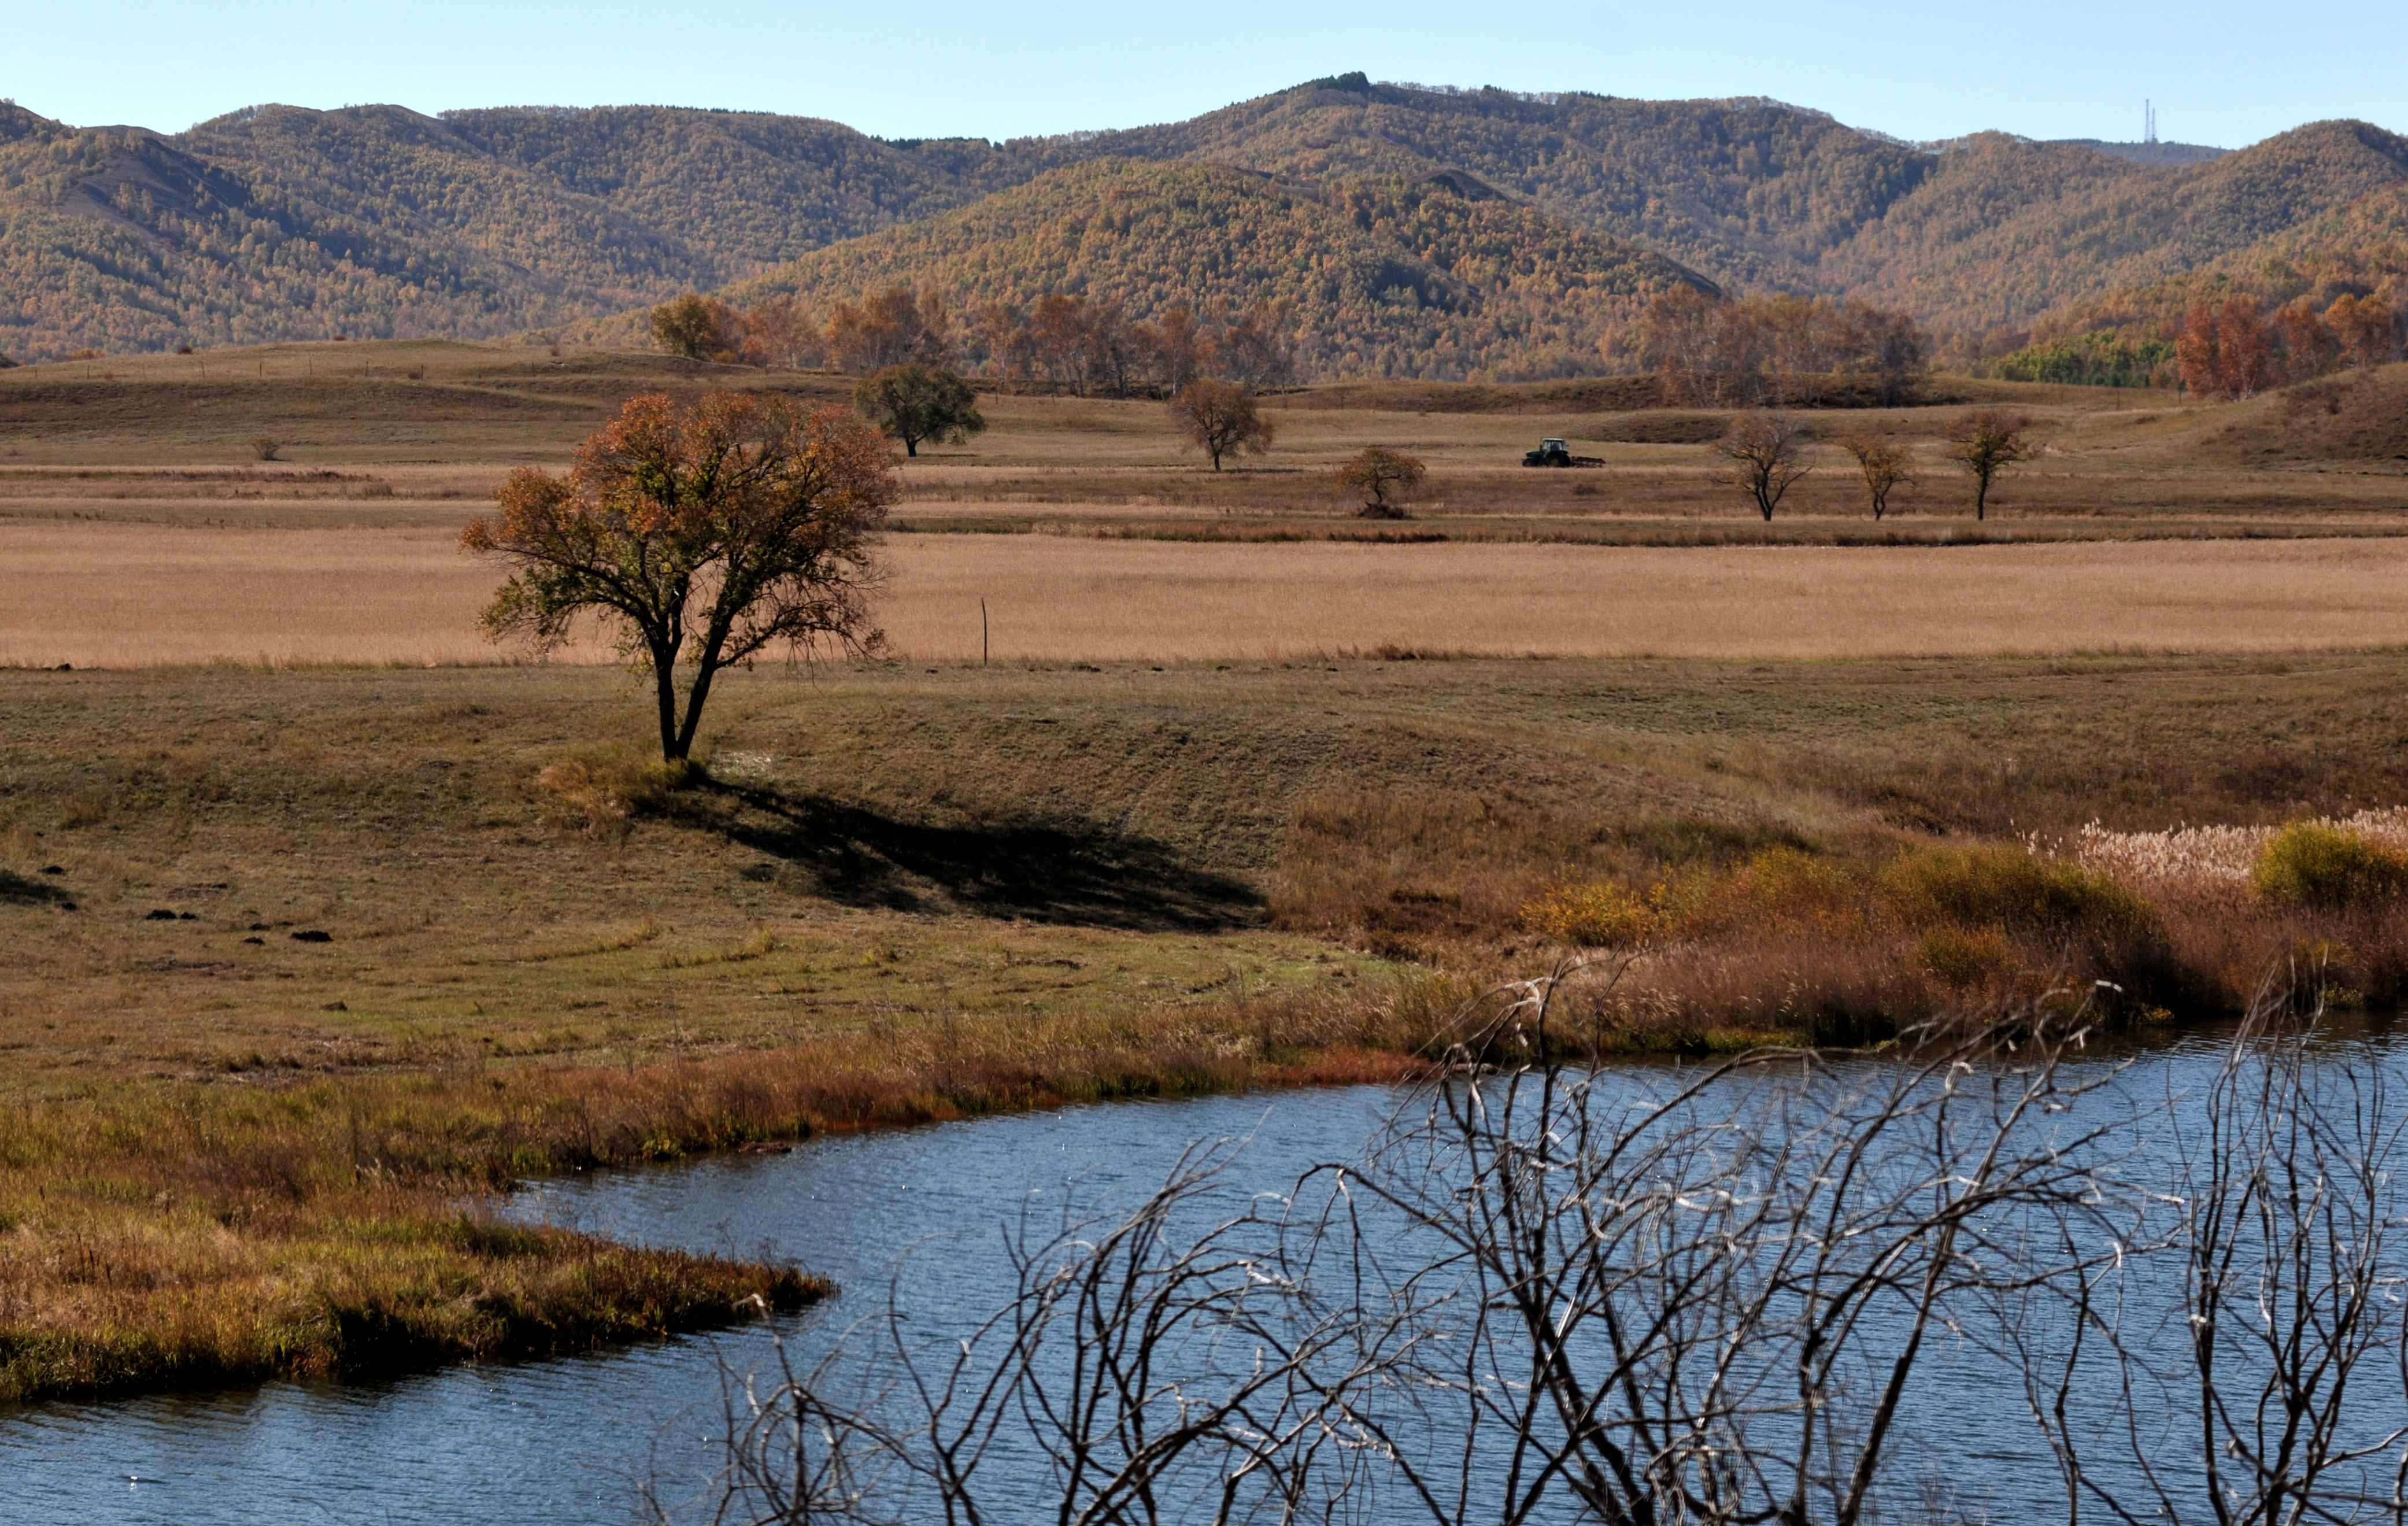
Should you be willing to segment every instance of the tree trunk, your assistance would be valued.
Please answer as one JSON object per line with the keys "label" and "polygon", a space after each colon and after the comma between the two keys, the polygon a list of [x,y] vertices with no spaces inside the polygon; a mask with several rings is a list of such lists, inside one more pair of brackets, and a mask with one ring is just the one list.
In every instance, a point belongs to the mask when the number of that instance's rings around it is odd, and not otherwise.
{"label": "tree trunk", "polygon": [[917,440],[914,437],[907,435],[903,437],[907,452],[907,457],[915,459]]}
{"label": "tree trunk", "polygon": [[716,651],[705,654],[688,695],[684,720],[677,737],[676,751],[667,760],[673,762],[684,761],[689,757],[706,699],[718,666]]}
{"label": "tree trunk", "polygon": [[658,721],[664,761],[673,763],[684,756],[679,746],[679,731],[674,678],[675,655],[655,645],[652,652],[655,677]]}

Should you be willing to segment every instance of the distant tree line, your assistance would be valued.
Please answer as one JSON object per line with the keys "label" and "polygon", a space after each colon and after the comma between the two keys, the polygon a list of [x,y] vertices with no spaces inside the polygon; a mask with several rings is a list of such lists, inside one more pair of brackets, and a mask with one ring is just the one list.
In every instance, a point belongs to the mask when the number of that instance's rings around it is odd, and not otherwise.
{"label": "distant tree line", "polygon": [[2349,368],[2380,366],[2401,358],[2408,330],[2408,295],[2385,288],[2310,292],[2281,300],[2243,290],[2193,302],[2165,317],[2034,341],[1976,367],[2000,379],[2085,385],[2179,387],[2202,396],[2232,398]]}
{"label": "distant tree line", "polygon": [[2179,379],[2186,390],[2211,397],[2238,397],[2349,367],[2373,367],[2400,358],[2404,314],[2381,295],[2344,294],[2320,309],[2305,296],[2273,309],[2255,296],[2238,295],[2191,307],[2174,340]]}
{"label": "distant tree line", "polygon": [[[1176,305],[1147,321],[1132,321],[1119,300],[1054,292],[1026,304],[990,301],[958,311],[932,288],[897,285],[816,310],[782,294],[742,308],[692,294],[652,310],[650,328],[662,347],[692,358],[786,368],[828,368],[857,375],[907,364],[961,370],[1002,390],[1025,389],[1085,396],[1176,396],[1197,378],[1209,377],[1260,390],[1305,381],[1296,311],[1283,301],[1256,304],[1210,318]],[[1625,367],[1634,360],[1663,379],[1669,402],[1706,407],[1783,406],[1806,400],[1832,375],[1868,379],[1885,405],[1900,404],[1931,364],[1932,338],[1910,316],[1870,305],[1788,295],[1730,300],[1683,283],[1659,292],[1616,355]]]}
{"label": "distant tree line", "polygon": [[1706,407],[1779,407],[1804,399],[1815,382],[1836,373],[1872,379],[1885,406],[1903,403],[1914,381],[1930,368],[1932,339],[1910,316],[1867,304],[1787,295],[1727,301],[1685,285],[1669,288],[1654,298],[1641,320],[1638,341],[1641,362],[1664,380],[1667,402]]}
{"label": "distant tree line", "polygon": [[2175,359],[2175,345],[2170,340],[2154,338],[2134,338],[2103,330],[2028,345],[1999,359],[1986,367],[1992,375],[2003,380],[2076,385],[2142,387],[2170,384]]}
{"label": "distant tree line", "polygon": [[1210,320],[1182,306],[1168,308],[1150,322],[1132,322],[1118,301],[1052,293],[1026,306],[991,301],[957,314],[939,293],[897,285],[816,311],[783,295],[741,309],[692,293],[652,310],[650,328],[662,347],[690,358],[795,369],[825,368],[861,375],[905,365],[964,371],[1004,390],[1026,389],[1085,396],[1174,396],[1206,376],[1254,388],[1292,384],[1300,379],[1294,313],[1283,304],[1261,304]]}

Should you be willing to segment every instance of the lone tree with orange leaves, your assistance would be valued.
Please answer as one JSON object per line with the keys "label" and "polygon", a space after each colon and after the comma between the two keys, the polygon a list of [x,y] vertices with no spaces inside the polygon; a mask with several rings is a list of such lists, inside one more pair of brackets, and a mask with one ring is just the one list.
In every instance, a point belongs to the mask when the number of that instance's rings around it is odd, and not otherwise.
{"label": "lone tree with orange leaves", "polygon": [[[494,640],[523,636],[538,650],[557,649],[586,614],[613,628],[622,653],[654,680],[662,758],[673,766],[687,762],[715,675],[775,646],[830,644],[861,653],[882,644],[867,604],[879,574],[869,547],[896,491],[887,446],[874,430],[850,411],[799,409],[782,397],[717,393],[688,404],[653,393],[631,398],[617,417],[584,441],[566,477],[522,468],[496,493],[496,513],[466,528],[464,549],[502,558],[512,569],[481,619]],[[690,673],[681,703],[680,668]]]}

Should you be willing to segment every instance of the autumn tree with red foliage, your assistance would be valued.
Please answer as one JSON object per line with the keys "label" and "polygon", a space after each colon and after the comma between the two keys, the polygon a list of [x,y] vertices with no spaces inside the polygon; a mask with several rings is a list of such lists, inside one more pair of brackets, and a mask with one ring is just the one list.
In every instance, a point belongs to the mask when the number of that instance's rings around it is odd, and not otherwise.
{"label": "autumn tree with red foliage", "polygon": [[2324,374],[2338,366],[2343,349],[2326,318],[2309,298],[2300,297],[2279,308],[2272,316],[2272,324],[2281,343],[2280,370],[2284,381],[2301,381]]}
{"label": "autumn tree with red foliage", "polygon": [[[562,646],[582,615],[614,628],[621,652],[654,680],[662,758],[672,765],[688,759],[715,674],[776,646],[806,647],[825,641],[858,653],[881,644],[867,602],[878,576],[869,545],[896,490],[885,441],[852,411],[801,409],[781,396],[720,393],[684,404],[663,393],[638,396],[580,446],[566,476],[521,468],[496,494],[496,513],[466,527],[463,549],[501,558],[512,569],[481,619],[492,638],[523,637],[539,652]],[[692,670],[681,707],[676,680],[681,663]]]}
{"label": "autumn tree with red foliage", "polygon": [[826,359],[826,345],[823,326],[791,296],[767,299],[738,312],[741,328],[740,355],[750,365],[795,369],[819,366]]}
{"label": "autumn tree with red foliage", "polygon": [[1660,292],[1641,319],[1638,342],[1641,363],[1662,379],[1666,402],[1724,408],[1808,401],[1825,376],[1842,375],[1871,378],[1884,407],[1902,404],[1914,380],[1928,370],[1933,345],[1928,335],[1907,315],[1861,303],[1784,296],[1728,301],[1684,283]]}
{"label": "autumn tree with red foliage", "polygon": [[2177,362],[2184,388],[2205,396],[2229,398],[2244,397],[2277,383],[2280,379],[2274,330],[2261,315],[2259,303],[2250,296],[2233,295],[2219,303],[2196,305],[2186,316],[2176,342]]}
{"label": "autumn tree with red foliage", "polygon": [[1136,325],[1135,336],[1141,361],[1168,392],[1175,395],[1201,372],[1211,345],[1192,310],[1184,306],[1175,306],[1163,311],[1153,323]]}

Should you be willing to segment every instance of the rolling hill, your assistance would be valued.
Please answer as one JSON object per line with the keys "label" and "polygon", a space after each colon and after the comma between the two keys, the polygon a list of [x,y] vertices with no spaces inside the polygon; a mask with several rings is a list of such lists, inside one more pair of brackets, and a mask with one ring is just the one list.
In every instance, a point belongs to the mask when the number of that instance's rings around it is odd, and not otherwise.
{"label": "rolling hill", "polygon": [[1308,186],[1209,163],[1108,159],[1052,171],[968,208],[823,249],[730,293],[738,302],[791,294],[814,310],[893,284],[932,287],[959,310],[990,301],[1024,306],[1055,291],[1119,304],[1131,319],[1147,320],[1174,306],[1215,313],[1268,302],[1290,310],[1307,374],[1509,380],[1600,369],[1606,343],[1654,293],[1683,282],[1712,292],[1712,283],[1658,254],[1539,215],[1460,173],[1407,180],[1347,180]]}
{"label": "rolling hill", "polygon": [[[173,135],[129,127],[74,128],[0,105],[0,352],[19,357],[323,336],[493,336],[589,320],[690,289],[738,287],[856,239],[874,241],[778,279],[819,290],[846,271],[885,271],[979,225],[1024,229],[1035,202],[1065,195],[1059,175],[1088,166],[1141,162],[1257,172],[1294,200],[1281,237],[1301,239],[1334,283],[1323,308],[1373,313],[1347,283],[1380,275],[1331,211],[1346,187],[1412,187],[1451,175],[1498,193],[1475,213],[1415,211],[1428,228],[1404,238],[1400,286],[1419,294],[1425,339],[1503,353],[1455,323],[1471,312],[1527,311],[1528,343],[1554,357],[1584,344],[1584,317],[1542,314],[1554,292],[1589,291],[1647,251],[1726,289],[1851,295],[1904,307],[1943,332],[2050,329],[2160,310],[2202,283],[2349,279],[2366,286],[2408,277],[2408,152],[2398,136],[2363,122],[2320,122],[2229,154],[2167,145],[2041,143],[1990,133],[1939,146],[1909,144],[1770,100],[1658,102],[1373,84],[1357,74],[1315,81],[1175,123],[1026,140],[882,140],[816,119],[670,108],[498,108],[427,116],[396,107],[247,108]],[[1384,311],[1320,342],[1335,365],[1352,365],[1401,333]],[[1015,232],[1033,266],[1009,277],[992,264],[964,289],[1023,290],[1065,261]],[[1079,280],[1132,295],[1163,283],[1160,269],[1112,274],[1086,256]],[[1266,261],[1254,298],[1298,297],[1300,278]],[[934,224],[923,245],[893,236],[985,205],[972,222]],[[1141,186],[1125,166],[1101,172],[1124,201]]]}

